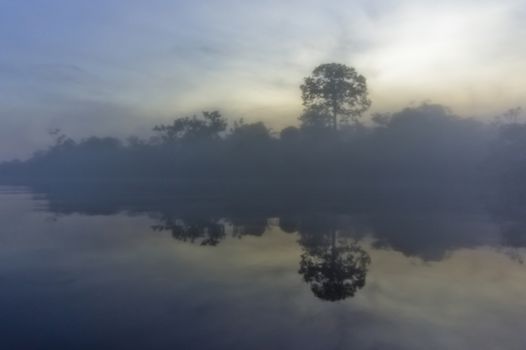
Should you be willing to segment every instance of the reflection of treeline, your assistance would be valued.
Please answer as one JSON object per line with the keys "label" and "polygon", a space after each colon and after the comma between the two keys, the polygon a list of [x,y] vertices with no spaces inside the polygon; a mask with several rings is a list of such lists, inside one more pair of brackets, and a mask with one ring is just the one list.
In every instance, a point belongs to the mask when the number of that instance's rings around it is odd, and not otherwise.
{"label": "reflection of treeline", "polygon": [[302,250],[298,271],[317,297],[324,300],[336,301],[351,297],[365,285],[366,276],[371,259],[360,243],[366,236],[375,249],[389,248],[409,256],[417,257],[429,261],[439,261],[446,257],[447,253],[463,248],[474,247],[487,244],[488,236],[484,236],[484,231],[492,227],[493,219],[500,227],[491,241],[500,236],[502,245],[505,249],[513,248],[507,252],[513,258],[522,261],[522,255],[514,249],[524,247],[525,230],[524,219],[508,217],[506,222],[502,222],[499,217],[483,220],[480,212],[457,214],[454,209],[446,211],[440,210],[436,211],[418,210],[419,203],[414,203],[412,208],[370,208],[366,211],[352,211],[346,214],[336,214],[322,211],[318,208],[312,208],[308,211],[295,210],[283,212],[270,220],[267,211],[260,211],[256,208],[246,211],[241,215],[231,211],[232,217],[209,216],[201,215],[194,211],[186,214],[180,214],[165,212],[153,215],[158,219],[151,229],[161,232],[169,232],[175,240],[206,246],[216,246],[229,237],[240,238],[247,236],[260,236],[277,224],[284,233],[298,235],[297,241]]}
{"label": "reflection of treeline", "polygon": [[237,180],[242,179],[271,181],[312,181],[357,184],[367,183],[388,185],[396,183],[427,184],[447,184],[457,180],[471,182],[497,175],[509,182],[520,183],[526,172],[526,125],[513,123],[499,126],[454,116],[441,106],[425,105],[419,107],[409,108],[390,116],[376,117],[374,126],[355,124],[337,129],[318,127],[288,127],[276,136],[262,123],[237,123],[226,132],[226,120],[217,112],[205,113],[200,117],[177,119],[173,125],[156,127],[157,136],[147,140],[134,138],[124,142],[117,139],[92,137],[78,141],[59,135],[54,145],[47,150],[39,152],[27,161],[5,163],[0,167],[4,176],[48,177],[59,178],[172,178],[194,180]]}
{"label": "reflection of treeline", "polygon": [[31,183],[31,190],[35,197],[44,200],[42,208],[59,216],[76,214],[87,215],[114,215],[122,212],[128,215],[149,215],[155,219],[156,230],[171,231],[175,239],[206,245],[217,244],[227,237],[261,236],[268,230],[268,218],[276,218],[281,230],[288,233],[300,233],[302,247],[325,242],[328,233],[337,231],[339,235],[359,240],[367,235],[372,237],[374,247],[394,249],[406,255],[419,257],[425,260],[440,260],[450,251],[463,247],[472,247],[487,243],[488,235],[493,236],[493,241],[511,247],[526,247],[526,204],[514,193],[503,191],[499,196],[483,197],[475,196],[471,197],[456,191],[445,191],[434,189],[344,189],[322,186],[318,188],[287,185],[257,185],[227,186],[218,183],[193,185],[173,183],[132,181],[128,182],[61,182]]}
{"label": "reflection of treeline", "polygon": [[[301,237],[298,241],[302,249],[298,273],[302,275],[305,282],[309,284],[314,295],[323,300],[334,301],[342,300],[354,296],[357,291],[365,286],[368,267],[371,262],[370,256],[348,232],[348,228],[344,230],[337,229],[342,223],[333,222],[334,216],[327,217],[319,214],[315,220],[309,219],[310,224],[314,224],[314,229],[308,225],[298,225],[299,231],[293,231]],[[266,232],[270,221],[264,216],[225,218],[218,219],[195,216],[179,218],[163,212],[158,223],[152,226],[153,230],[159,232],[169,231],[175,240],[206,246],[218,246],[228,235],[238,238],[246,236],[260,236]],[[278,225],[282,226],[280,218]],[[319,223],[314,223],[321,219]]]}

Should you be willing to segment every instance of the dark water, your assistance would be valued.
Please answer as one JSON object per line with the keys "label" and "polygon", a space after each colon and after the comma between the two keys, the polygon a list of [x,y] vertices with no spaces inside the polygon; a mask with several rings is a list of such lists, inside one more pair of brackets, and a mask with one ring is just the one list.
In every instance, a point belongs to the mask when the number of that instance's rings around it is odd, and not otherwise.
{"label": "dark water", "polygon": [[263,195],[194,195],[148,190],[138,186],[116,191],[87,186],[78,192],[60,186],[12,187],[0,187],[0,349],[524,349],[526,345],[526,266],[522,263],[526,255],[526,219],[520,207],[478,200],[441,202],[437,196],[421,197],[389,195],[380,199],[352,196],[336,201],[315,195],[305,199],[292,194],[267,198]]}

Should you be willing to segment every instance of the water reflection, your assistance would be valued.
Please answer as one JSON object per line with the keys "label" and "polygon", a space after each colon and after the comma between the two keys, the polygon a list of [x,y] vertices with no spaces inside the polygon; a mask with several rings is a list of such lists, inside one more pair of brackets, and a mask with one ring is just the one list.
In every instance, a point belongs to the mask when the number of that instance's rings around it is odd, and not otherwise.
{"label": "water reflection", "polygon": [[374,247],[378,249],[392,249],[411,257],[415,257],[428,261],[439,261],[456,249],[498,244],[510,247],[526,247],[526,199],[513,192],[504,192],[483,198],[460,191],[425,190],[408,188],[387,190],[355,189],[340,190],[295,188],[290,186],[265,186],[232,187],[201,184],[196,188],[185,185],[178,186],[170,183],[72,183],[37,183],[30,187],[36,198],[46,200],[46,210],[57,215],[81,214],[86,215],[112,215],[125,211],[129,216],[145,213],[157,219],[158,223],[153,226],[155,230],[168,230],[179,240],[214,246],[220,243],[227,235],[226,226],[231,226],[233,237],[261,236],[268,230],[268,218],[279,218],[279,227],[284,232],[300,234],[300,244],[309,236],[323,236],[336,229],[341,234],[359,239],[368,235],[374,237]]}
{"label": "water reflection", "polygon": [[160,221],[163,223],[151,226],[154,231],[170,231],[172,236],[174,239],[186,242],[197,243],[204,246],[215,246],[221,242],[226,236],[224,224],[208,219],[196,218],[192,220],[185,220],[163,216]]}
{"label": "water reflection", "polygon": [[[331,216],[313,216],[308,222],[312,225],[300,227],[298,232],[300,236],[298,242],[303,249],[298,273],[303,276],[303,280],[309,285],[314,295],[320,299],[330,301],[339,301],[353,296],[357,291],[365,286],[367,269],[371,261],[369,254],[353,238],[339,236],[337,230],[332,228]],[[234,219],[176,218],[164,215],[159,219],[160,223],[152,226],[155,232],[169,231],[174,239],[204,246],[216,246],[227,237],[227,230],[234,237],[241,238],[248,235],[253,236],[261,236],[265,233],[268,226],[268,220],[261,218]],[[283,220],[279,220],[281,228]]]}
{"label": "water reflection", "polygon": [[[30,191],[0,192],[0,218],[4,225],[0,237],[0,273],[2,306],[7,348],[73,348],[155,348],[204,348],[233,349],[262,348],[343,349],[348,348],[523,349],[522,323],[526,297],[523,258],[525,217],[519,203],[509,204],[503,199],[487,201],[435,201],[436,197],[407,197],[409,193],[390,194],[388,199],[374,194],[347,193],[325,197],[282,191],[278,197],[268,193],[212,193],[206,196],[137,186],[133,188],[83,186],[74,188],[38,186]],[[56,333],[55,329],[68,329],[65,341]]]}
{"label": "water reflection", "polygon": [[309,284],[314,295],[323,300],[332,301],[342,300],[355,295],[356,291],[364,287],[366,280],[367,268],[371,261],[370,255],[355,242],[350,242],[344,239],[337,239],[337,231],[331,231],[329,242],[325,239],[312,241],[302,240],[304,252],[301,256],[299,273],[303,276],[304,281]]}

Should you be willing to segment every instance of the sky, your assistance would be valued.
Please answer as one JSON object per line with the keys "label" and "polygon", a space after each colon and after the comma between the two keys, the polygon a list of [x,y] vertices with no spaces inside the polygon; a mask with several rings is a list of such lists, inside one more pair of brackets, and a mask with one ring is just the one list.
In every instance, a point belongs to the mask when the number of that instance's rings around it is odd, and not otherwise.
{"label": "sky", "polygon": [[490,118],[509,108],[523,105],[526,98],[526,25],[526,0],[489,0],[366,0],[282,1],[187,0],[0,0],[0,160],[28,157],[34,150],[50,145],[49,130],[57,128],[76,138],[92,135],[125,137],[129,135],[148,136],[153,125],[167,122],[176,117],[219,108],[229,119],[263,120],[276,130],[296,123],[302,108],[299,84],[320,63],[339,62],[354,67],[366,77],[373,105],[369,113],[388,112],[427,101],[444,104],[460,115]]}

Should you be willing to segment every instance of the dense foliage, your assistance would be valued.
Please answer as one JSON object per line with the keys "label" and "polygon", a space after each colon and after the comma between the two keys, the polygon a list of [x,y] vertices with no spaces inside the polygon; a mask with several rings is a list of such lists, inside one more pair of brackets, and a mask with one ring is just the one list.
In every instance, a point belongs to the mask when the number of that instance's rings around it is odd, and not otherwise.
{"label": "dense foliage", "polygon": [[[526,124],[519,122],[520,110],[511,110],[498,121],[485,122],[471,118],[461,118],[441,105],[427,104],[407,108],[395,113],[373,116],[370,123],[364,124],[357,119],[360,113],[369,106],[364,78],[351,69],[342,65],[331,64],[318,67],[302,86],[305,109],[298,127],[290,126],[276,133],[261,122],[246,123],[242,120],[232,123],[217,111],[205,111],[199,116],[176,118],[172,124],[154,126],[154,136],[144,139],[133,137],[125,141],[110,137],[91,137],[75,141],[57,130],[53,132],[54,142],[48,149],[37,152],[29,160],[7,162],[0,165],[1,177],[20,178],[139,179],[168,179],[206,181],[298,182],[346,185],[405,186],[468,184],[494,183],[519,184],[526,173]],[[341,94],[331,95],[334,90],[341,86]]]}

